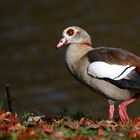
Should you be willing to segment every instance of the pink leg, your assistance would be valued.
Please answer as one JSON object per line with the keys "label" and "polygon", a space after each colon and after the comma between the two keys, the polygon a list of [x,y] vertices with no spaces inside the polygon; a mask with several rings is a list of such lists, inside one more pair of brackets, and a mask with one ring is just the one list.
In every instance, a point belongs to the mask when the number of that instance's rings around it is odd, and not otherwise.
{"label": "pink leg", "polygon": [[109,120],[112,120],[114,115],[114,104],[110,104],[109,107]]}
{"label": "pink leg", "polygon": [[119,105],[118,111],[120,119],[121,122],[124,123],[129,121],[129,118],[126,111],[127,109],[127,105],[128,105],[134,102],[139,99],[138,96],[137,98],[133,98],[129,100],[125,101]]}

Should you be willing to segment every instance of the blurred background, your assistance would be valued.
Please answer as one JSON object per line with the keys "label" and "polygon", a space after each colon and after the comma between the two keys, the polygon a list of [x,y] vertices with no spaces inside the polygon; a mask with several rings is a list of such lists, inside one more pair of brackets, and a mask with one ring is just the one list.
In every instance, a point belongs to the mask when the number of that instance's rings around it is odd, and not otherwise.
{"label": "blurred background", "polygon": [[[58,112],[62,107],[66,107],[71,111],[75,112],[80,111],[85,112],[95,117],[100,117],[107,118],[108,105],[105,99],[82,85],[70,76],[64,65],[63,54],[63,49],[56,51],[55,47],[61,37],[62,31],[67,27],[73,25],[79,26],[85,29],[91,36],[94,47],[101,46],[114,47],[118,47],[126,49],[140,56],[140,0],[112,0],[105,1],[103,0],[85,0],[81,1],[69,0],[70,1],[62,0],[5,0],[0,2],[0,77],[0,100],[5,101],[6,97],[5,86],[6,83],[10,83],[13,100],[12,99],[14,111],[18,113],[39,111],[37,112]],[[128,111],[131,117],[134,117],[140,114],[140,100],[134,104],[130,105]]]}

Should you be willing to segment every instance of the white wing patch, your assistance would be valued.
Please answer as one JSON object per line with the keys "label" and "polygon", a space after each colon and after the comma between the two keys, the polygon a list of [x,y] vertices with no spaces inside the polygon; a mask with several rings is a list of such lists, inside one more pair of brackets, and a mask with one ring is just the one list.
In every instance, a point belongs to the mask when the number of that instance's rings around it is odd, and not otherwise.
{"label": "white wing patch", "polygon": [[126,65],[126,66],[114,64],[109,64],[104,62],[98,61],[91,63],[88,68],[88,74],[94,76],[92,77],[105,78],[109,78],[115,80],[120,80],[127,76],[127,75],[134,69],[136,68],[133,66]]}

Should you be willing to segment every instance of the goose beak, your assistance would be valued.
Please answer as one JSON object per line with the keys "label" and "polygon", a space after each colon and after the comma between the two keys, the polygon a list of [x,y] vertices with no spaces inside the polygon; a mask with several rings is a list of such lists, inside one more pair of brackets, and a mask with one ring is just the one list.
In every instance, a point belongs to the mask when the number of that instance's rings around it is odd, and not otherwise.
{"label": "goose beak", "polygon": [[64,38],[62,38],[59,42],[56,47],[56,49],[63,47],[68,44],[68,41]]}

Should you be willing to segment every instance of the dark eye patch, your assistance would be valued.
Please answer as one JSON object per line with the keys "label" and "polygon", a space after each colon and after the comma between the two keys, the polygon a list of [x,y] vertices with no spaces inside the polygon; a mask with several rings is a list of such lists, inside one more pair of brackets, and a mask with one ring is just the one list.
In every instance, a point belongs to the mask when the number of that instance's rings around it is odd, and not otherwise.
{"label": "dark eye patch", "polygon": [[68,35],[71,36],[74,34],[74,30],[73,29],[69,29],[67,32]]}

